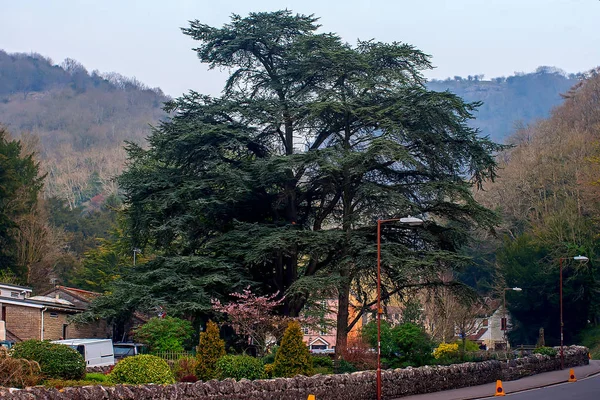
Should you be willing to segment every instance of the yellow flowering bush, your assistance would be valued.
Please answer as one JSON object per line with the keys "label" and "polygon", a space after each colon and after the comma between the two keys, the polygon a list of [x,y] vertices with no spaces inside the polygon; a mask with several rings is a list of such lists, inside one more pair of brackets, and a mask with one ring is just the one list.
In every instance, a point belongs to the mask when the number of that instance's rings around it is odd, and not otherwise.
{"label": "yellow flowering bush", "polygon": [[438,360],[443,359],[450,359],[459,356],[459,347],[458,343],[454,343],[450,344],[446,343],[441,343],[435,350],[434,348],[433,354],[434,358]]}

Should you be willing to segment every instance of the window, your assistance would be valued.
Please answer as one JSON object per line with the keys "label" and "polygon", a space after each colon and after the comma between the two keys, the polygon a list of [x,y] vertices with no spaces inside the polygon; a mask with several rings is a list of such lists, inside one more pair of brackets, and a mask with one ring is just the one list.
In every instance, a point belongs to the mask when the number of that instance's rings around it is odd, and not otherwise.
{"label": "window", "polygon": [[327,331],[326,328],[322,328],[319,333],[319,335],[327,335]]}
{"label": "window", "polygon": [[58,313],[54,312],[51,312],[50,315],[51,318],[58,318]]}
{"label": "window", "polygon": [[302,331],[304,335],[308,335],[309,333],[309,329],[308,327],[304,327],[303,326]]}
{"label": "window", "polygon": [[10,294],[11,298],[18,298],[20,297],[20,293],[19,292],[15,292],[11,291]]}
{"label": "window", "polygon": [[313,350],[323,350],[327,349],[327,346],[325,345],[312,345],[311,348]]}

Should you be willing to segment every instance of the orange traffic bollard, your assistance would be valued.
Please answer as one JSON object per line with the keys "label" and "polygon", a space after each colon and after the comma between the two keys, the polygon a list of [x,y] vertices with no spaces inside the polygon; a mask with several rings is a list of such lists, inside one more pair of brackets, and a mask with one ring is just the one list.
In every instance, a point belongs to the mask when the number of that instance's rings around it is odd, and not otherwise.
{"label": "orange traffic bollard", "polygon": [[505,396],[505,393],[502,385],[502,381],[501,380],[497,380],[496,383],[496,389],[494,397],[495,396]]}
{"label": "orange traffic bollard", "polygon": [[308,399],[306,400],[315,400],[315,395],[310,394],[309,396],[308,394]]}
{"label": "orange traffic bollard", "polygon": [[572,369],[570,369],[569,373],[569,377],[568,382],[576,382],[577,380],[575,376],[574,370]]}

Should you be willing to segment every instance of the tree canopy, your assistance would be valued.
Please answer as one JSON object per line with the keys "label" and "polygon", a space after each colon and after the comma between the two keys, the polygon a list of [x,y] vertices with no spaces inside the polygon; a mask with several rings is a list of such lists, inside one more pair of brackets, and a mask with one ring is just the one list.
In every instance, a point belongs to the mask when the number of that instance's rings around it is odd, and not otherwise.
{"label": "tree canopy", "polygon": [[218,29],[195,21],[182,31],[199,43],[195,50],[202,63],[231,72],[220,98],[192,92],[165,104],[171,118],[157,126],[150,137],[148,150],[134,144],[128,145],[129,165],[119,180],[124,192],[130,234],[137,246],[154,249],[159,256],[127,274],[112,293],[117,300],[121,289],[136,294],[127,304],[162,306],[185,315],[206,311],[209,296],[223,298],[250,283],[265,293],[286,293],[281,312],[295,317],[312,298],[338,297],[338,344],[343,348],[348,330],[357,321],[349,321],[348,306],[351,289],[362,305],[359,314],[372,305],[375,270],[376,219],[417,214],[427,221],[423,228],[412,230],[392,224],[383,228],[384,298],[408,287],[426,287],[440,283],[439,272],[457,269],[468,260],[457,254],[473,225],[492,226],[496,216],[473,199],[470,189],[495,176],[494,152],[502,148],[467,125],[478,104],[466,103],[452,93],[428,91],[421,71],[431,68],[429,56],[407,44],[360,41],[353,47],[331,33],[318,33],[317,17],[281,11],[232,16],[231,22]]}

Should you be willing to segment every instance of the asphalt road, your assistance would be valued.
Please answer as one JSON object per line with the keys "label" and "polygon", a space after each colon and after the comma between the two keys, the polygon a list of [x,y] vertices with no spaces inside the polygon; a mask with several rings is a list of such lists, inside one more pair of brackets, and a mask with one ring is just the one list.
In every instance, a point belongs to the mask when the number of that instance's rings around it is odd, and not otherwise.
{"label": "asphalt road", "polygon": [[589,400],[600,399],[600,374],[592,377],[575,382],[556,385],[540,389],[536,389],[520,393],[508,394],[504,397],[510,397],[511,400]]}

